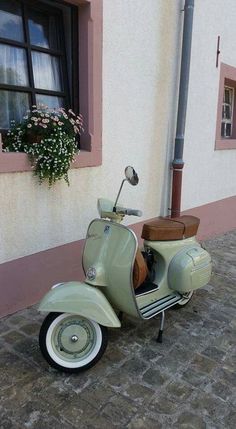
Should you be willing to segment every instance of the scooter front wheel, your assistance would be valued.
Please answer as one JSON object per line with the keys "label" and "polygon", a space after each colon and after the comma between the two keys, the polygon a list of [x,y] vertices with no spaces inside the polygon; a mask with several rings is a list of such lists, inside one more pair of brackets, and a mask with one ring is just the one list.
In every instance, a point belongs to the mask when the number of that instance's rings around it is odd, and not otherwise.
{"label": "scooter front wheel", "polygon": [[59,371],[71,373],[78,373],[94,366],[102,356],[106,348],[108,339],[107,328],[98,324],[94,321],[81,316],[65,313],[50,313],[45,319],[41,327],[39,335],[39,343],[42,354],[48,363]]}

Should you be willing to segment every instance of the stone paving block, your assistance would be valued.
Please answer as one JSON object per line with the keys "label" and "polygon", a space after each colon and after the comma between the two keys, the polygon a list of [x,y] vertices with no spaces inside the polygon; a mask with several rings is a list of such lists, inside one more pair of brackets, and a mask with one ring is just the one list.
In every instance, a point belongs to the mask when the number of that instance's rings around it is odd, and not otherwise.
{"label": "stone paving block", "polygon": [[124,395],[126,396],[131,400],[138,404],[143,406],[144,403],[146,408],[147,405],[151,400],[155,392],[156,391],[146,386],[137,383],[131,385],[125,390]]}
{"label": "stone paving block", "polygon": [[173,381],[166,386],[166,391],[172,398],[175,402],[184,402],[188,400],[195,390],[194,387],[186,383],[183,383],[182,379],[177,380]]}
{"label": "stone paving block", "polygon": [[193,360],[191,361],[190,366],[200,372],[208,374],[217,366],[217,363],[211,359],[202,355],[198,354],[195,354],[195,356]]}
{"label": "stone paving block", "polygon": [[[127,429],[162,429],[163,427],[161,423],[148,417],[144,416],[136,416],[136,417],[132,419],[130,423],[128,424]],[[124,429],[126,428],[121,428]]]}
{"label": "stone paving block", "polygon": [[103,407],[102,406],[109,402],[114,395],[115,397],[116,391],[106,385],[102,384],[93,384],[86,388],[84,389],[82,395],[83,400],[87,401],[88,403],[98,410],[99,410]]}
{"label": "stone paving block", "polygon": [[161,415],[170,415],[175,414],[178,408],[178,403],[172,399],[167,398],[165,394],[161,396],[157,393],[152,400],[148,407],[149,412]]}
{"label": "stone paving block", "polygon": [[117,396],[112,397],[110,401],[106,404],[102,411],[102,415],[104,416],[115,425],[120,428],[120,427],[124,427],[131,421],[132,417],[136,414],[138,410],[136,406],[130,401],[120,395],[115,395]]}
{"label": "stone paving block", "polygon": [[158,369],[149,369],[149,370],[145,372],[142,379],[143,381],[151,386],[155,387],[155,389],[157,389],[161,387],[169,378],[167,375],[160,370]]}
{"label": "stone paving block", "polygon": [[179,417],[175,423],[174,427],[178,428],[179,429],[207,429],[207,425],[203,418],[197,415],[190,412],[183,412]]}
{"label": "stone paving block", "polygon": [[227,403],[221,399],[214,396],[210,394],[204,392],[200,392],[202,393],[197,394],[195,398],[191,400],[191,408],[196,412],[202,416],[206,415],[207,416],[217,423],[217,422],[221,421],[228,415],[229,411],[229,407]]}
{"label": "stone paving block", "polygon": [[20,341],[22,341],[21,342],[25,340],[25,336],[19,332],[15,330],[11,330],[4,334],[3,333],[2,338],[6,343],[14,345],[16,343]]}

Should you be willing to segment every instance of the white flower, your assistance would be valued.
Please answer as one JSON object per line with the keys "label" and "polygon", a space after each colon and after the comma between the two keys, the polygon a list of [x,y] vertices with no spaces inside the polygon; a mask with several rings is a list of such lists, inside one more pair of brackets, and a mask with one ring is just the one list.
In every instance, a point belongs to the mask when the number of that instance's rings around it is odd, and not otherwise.
{"label": "white flower", "polygon": [[27,127],[30,128],[32,127],[32,124],[28,124]]}
{"label": "white flower", "polygon": [[60,126],[64,125],[62,124],[64,123],[59,121],[58,124]]}
{"label": "white flower", "polygon": [[42,119],[42,122],[45,123],[49,123],[49,119]]}

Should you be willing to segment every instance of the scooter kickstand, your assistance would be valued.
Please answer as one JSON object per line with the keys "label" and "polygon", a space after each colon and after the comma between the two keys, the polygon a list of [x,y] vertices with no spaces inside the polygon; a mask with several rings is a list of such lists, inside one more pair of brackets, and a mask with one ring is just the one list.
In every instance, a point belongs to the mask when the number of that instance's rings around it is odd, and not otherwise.
{"label": "scooter kickstand", "polygon": [[160,343],[162,343],[162,337],[164,326],[165,316],[165,312],[163,311],[162,310],[161,315],[160,327],[159,331],[158,336],[156,341]]}

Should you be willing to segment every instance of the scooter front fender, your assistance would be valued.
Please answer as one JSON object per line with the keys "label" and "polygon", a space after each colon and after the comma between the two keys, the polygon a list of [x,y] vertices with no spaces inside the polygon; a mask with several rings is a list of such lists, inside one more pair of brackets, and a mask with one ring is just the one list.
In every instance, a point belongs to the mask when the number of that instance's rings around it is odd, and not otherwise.
{"label": "scooter front fender", "polygon": [[104,326],[113,327],[120,327],[121,324],[115,312],[105,296],[100,290],[85,283],[75,282],[67,282],[54,286],[44,297],[41,301],[38,308],[42,312],[63,312],[80,315],[88,318]]}

